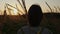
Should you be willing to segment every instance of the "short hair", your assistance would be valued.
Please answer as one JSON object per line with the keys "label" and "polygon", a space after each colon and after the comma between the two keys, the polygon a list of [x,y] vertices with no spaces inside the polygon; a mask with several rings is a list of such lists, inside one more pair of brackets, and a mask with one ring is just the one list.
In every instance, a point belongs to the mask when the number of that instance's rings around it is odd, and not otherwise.
{"label": "short hair", "polygon": [[28,18],[30,26],[35,26],[35,27],[40,25],[40,23],[42,19],[43,14],[42,11],[41,7],[38,5],[32,5],[29,9],[28,14]]}

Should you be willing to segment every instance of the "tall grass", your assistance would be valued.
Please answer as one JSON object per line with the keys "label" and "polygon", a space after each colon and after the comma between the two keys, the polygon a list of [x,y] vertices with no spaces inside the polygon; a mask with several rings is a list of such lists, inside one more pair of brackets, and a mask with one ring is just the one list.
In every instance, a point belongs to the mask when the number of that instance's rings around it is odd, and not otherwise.
{"label": "tall grass", "polygon": [[52,13],[52,10],[48,3],[45,1],[46,4],[49,8]]}
{"label": "tall grass", "polygon": [[[23,9],[26,14],[26,15],[21,16],[21,14],[19,12],[24,13],[18,8],[17,4],[16,7],[13,6],[7,3],[6,3],[8,5],[5,7],[4,14],[5,15],[4,18],[6,18],[5,23],[4,23],[3,29],[2,29],[3,34],[16,34],[17,31],[20,28],[25,25],[26,21],[28,21],[28,18],[27,18],[27,9],[26,8],[25,0],[22,0],[22,5],[21,2],[19,0],[17,0]],[[7,8],[10,14],[10,8],[8,6],[12,7],[18,10],[18,11],[20,11],[18,12],[19,15],[18,19],[19,19],[19,21],[17,20],[16,21],[12,21],[11,19],[10,20],[8,16],[6,16],[8,14],[6,13],[6,8]],[[53,15],[54,16],[53,14],[50,15],[49,14],[46,16],[44,13],[44,18],[45,18],[45,21],[47,21],[48,22],[46,26],[51,29],[52,28],[52,32],[54,30],[55,26],[54,24],[50,23],[50,21],[49,21],[51,18],[49,18],[49,17],[51,17],[51,15]],[[47,2],[45,2],[46,4],[49,8],[50,9],[51,13],[53,12],[52,9]],[[57,9],[55,8],[55,11],[57,11]],[[46,22],[43,21],[45,24]],[[58,8],[60,10],[60,8]],[[26,18],[24,18],[26,16]],[[48,18],[47,16],[49,16]],[[27,19],[27,20],[24,20]],[[55,33],[55,30],[54,33]],[[6,16],[6,17],[5,16]],[[8,18],[7,17],[8,17]],[[17,18],[17,17],[16,17]],[[43,19],[44,20],[44,19]]]}

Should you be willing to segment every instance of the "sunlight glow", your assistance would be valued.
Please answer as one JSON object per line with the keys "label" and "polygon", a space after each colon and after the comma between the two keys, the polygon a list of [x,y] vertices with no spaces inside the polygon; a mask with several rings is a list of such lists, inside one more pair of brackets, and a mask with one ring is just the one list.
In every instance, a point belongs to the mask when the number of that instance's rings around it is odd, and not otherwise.
{"label": "sunlight glow", "polygon": [[13,13],[14,11],[14,15],[18,15],[18,11],[16,9],[12,9],[14,10]]}

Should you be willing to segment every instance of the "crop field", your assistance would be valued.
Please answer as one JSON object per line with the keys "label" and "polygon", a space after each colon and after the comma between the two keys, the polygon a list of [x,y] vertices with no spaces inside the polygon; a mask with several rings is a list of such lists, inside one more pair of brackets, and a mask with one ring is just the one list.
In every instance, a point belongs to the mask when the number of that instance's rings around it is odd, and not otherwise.
{"label": "crop field", "polygon": [[[6,4],[6,6],[4,6],[4,12],[3,15],[0,15],[0,34],[17,34],[17,32],[22,27],[26,25],[28,25],[28,18],[27,18],[27,14],[28,14],[27,12],[28,12],[26,8],[25,0],[22,0],[22,2],[19,1],[19,0],[16,1],[20,4],[21,8],[23,8],[24,13],[25,12],[25,14],[23,14],[23,12],[18,8],[18,5],[16,4],[16,7],[13,6],[7,3],[5,3]],[[46,2],[45,3],[49,9],[46,10],[49,11],[48,13],[43,13],[43,18],[42,18],[42,21],[41,21],[40,26],[45,27],[51,30],[54,34],[60,34],[60,13],[59,12],[60,11],[60,7],[53,6],[54,8],[52,9],[49,4]],[[16,14],[16,15],[11,15],[11,10],[12,10],[12,12],[15,12],[13,14]],[[15,9],[14,9],[9,8],[9,6]],[[8,11],[9,15],[7,15],[7,11]],[[19,14],[22,13],[23,15]],[[53,9],[55,9],[53,10]],[[17,12],[17,11],[19,11]],[[1,14],[2,14],[2,13]],[[17,15],[18,14],[18,15]]]}
{"label": "crop field", "polygon": [[[0,15],[0,34],[17,34],[17,30],[21,28],[23,26],[27,25],[27,20],[26,19],[21,17],[21,16],[25,17],[23,16],[25,15],[20,15],[22,16],[17,15],[17,16],[15,15],[11,16],[7,15],[8,16]],[[56,34],[56,33],[59,34],[60,32],[60,13],[44,13],[42,21],[40,24],[40,25],[49,29],[55,33]]]}

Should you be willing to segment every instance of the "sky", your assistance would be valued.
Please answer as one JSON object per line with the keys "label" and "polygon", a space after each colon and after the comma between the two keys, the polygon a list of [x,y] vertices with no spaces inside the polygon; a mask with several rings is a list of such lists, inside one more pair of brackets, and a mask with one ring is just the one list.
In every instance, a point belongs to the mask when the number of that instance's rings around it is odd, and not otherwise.
{"label": "sky", "polygon": [[[27,10],[28,12],[28,10],[32,4],[39,4],[41,7],[43,12],[48,12],[47,9],[49,9],[45,3],[45,1],[48,3],[51,8],[53,8],[55,5],[56,7],[59,6],[60,8],[60,0],[25,0],[25,2]],[[15,7],[16,7],[16,3],[18,6],[19,7],[20,7],[19,3],[18,4],[17,0],[0,0],[0,12],[3,12],[5,4],[6,3],[7,3]],[[21,2],[21,3],[22,3],[23,2]],[[22,8],[20,8],[20,9],[21,9]],[[21,1],[21,0],[20,0],[20,1]]]}

